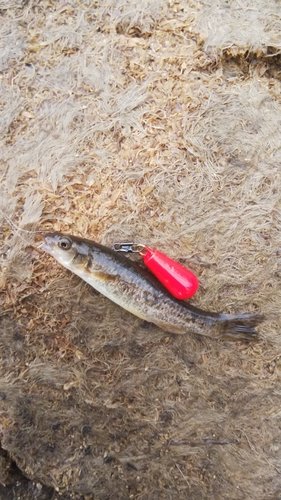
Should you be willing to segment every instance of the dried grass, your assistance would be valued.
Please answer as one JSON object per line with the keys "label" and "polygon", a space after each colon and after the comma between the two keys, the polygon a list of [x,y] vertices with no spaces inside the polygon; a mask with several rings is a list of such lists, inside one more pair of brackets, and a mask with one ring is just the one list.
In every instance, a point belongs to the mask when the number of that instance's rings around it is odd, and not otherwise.
{"label": "dried grass", "polygon": [[[278,57],[266,57],[280,50],[277,3],[242,4],[149,1],[52,3],[45,0],[39,3],[3,2],[1,6],[4,25],[0,34],[1,87],[0,114],[1,170],[0,218],[1,222],[1,377],[0,382],[2,446],[27,477],[63,492],[74,492],[91,498],[180,499],[190,498],[273,499],[280,494],[280,355],[280,185],[280,126],[281,104]],[[267,315],[259,343],[251,345],[216,342],[208,339],[171,335],[143,323],[100,296],[45,255],[40,255],[29,246],[40,239],[40,235],[12,229],[3,216],[7,215],[20,230],[56,229],[90,237],[106,244],[128,239],[147,242],[183,262],[200,276],[201,288],[192,302],[205,309],[239,312],[260,311]],[[9,459],[3,476],[8,483]]]}
{"label": "dried grass", "polygon": [[200,30],[206,47],[221,51],[229,49],[234,53],[250,51],[250,52],[267,53],[269,48],[275,48],[275,53],[279,52],[281,47],[281,39],[280,30],[281,26],[280,15],[280,5],[273,0],[271,0],[265,4],[262,0],[257,0],[254,4],[249,0],[242,2],[235,0],[230,3],[225,0],[216,0],[211,3],[203,1],[204,7],[201,12],[197,25]]}

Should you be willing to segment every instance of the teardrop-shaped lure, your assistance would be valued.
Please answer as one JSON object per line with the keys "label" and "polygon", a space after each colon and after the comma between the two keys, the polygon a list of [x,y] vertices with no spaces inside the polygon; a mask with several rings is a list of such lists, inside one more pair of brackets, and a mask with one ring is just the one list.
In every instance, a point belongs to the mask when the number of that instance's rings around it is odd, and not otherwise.
{"label": "teardrop-shaped lure", "polygon": [[175,298],[182,300],[188,299],[194,295],[198,289],[199,283],[197,277],[189,270],[163,253],[158,250],[152,249],[146,246],[140,253],[142,256],[145,264],[150,270],[167,289]]}
{"label": "teardrop-shaped lure", "polygon": [[142,244],[126,243],[115,243],[112,248],[116,251],[129,252],[137,252],[142,256],[145,264],[149,269],[158,279],[174,297],[180,300],[184,300],[193,296],[197,291],[199,284],[197,277],[189,270],[163,253],[159,251]]}

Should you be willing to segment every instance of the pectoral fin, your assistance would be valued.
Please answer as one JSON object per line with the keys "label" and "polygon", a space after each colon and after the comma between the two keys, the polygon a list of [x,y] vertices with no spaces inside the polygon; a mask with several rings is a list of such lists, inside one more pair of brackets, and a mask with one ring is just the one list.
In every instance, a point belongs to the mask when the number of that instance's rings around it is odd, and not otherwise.
{"label": "pectoral fin", "polygon": [[97,271],[93,271],[91,270],[89,274],[93,277],[99,280],[106,282],[111,282],[118,281],[120,278],[120,276],[118,275],[107,274],[107,273]]}

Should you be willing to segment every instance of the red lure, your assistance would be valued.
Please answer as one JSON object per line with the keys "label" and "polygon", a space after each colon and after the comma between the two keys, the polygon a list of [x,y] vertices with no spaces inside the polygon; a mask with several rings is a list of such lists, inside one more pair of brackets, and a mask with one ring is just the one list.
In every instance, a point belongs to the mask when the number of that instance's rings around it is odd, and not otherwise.
{"label": "red lure", "polygon": [[117,251],[130,252],[138,252],[142,257],[145,264],[149,269],[158,279],[174,297],[180,300],[184,300],[193,296],[197,291],[199,284],[197,277],[189,270],[170,258],[166,255],[158,250],[152,249],[145,245],[129,243],[117,243],[113,245],[113,249]]}

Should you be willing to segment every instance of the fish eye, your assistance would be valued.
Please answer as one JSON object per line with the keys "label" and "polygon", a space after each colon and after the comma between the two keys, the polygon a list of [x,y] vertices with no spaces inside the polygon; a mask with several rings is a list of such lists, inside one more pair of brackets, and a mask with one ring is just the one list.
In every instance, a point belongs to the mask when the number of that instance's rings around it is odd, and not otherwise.
{"label": "fish eye", "polygon": [[61,249],[65,250],[69,250],[70,249],[72,244],[71,240],[65,237],[64,237],[59,240],[58,245]]}

